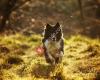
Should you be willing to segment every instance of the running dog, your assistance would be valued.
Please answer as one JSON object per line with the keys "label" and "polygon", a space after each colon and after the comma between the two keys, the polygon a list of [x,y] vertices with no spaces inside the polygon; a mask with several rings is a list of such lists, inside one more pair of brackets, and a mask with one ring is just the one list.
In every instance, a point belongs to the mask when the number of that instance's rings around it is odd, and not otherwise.
{"label": "running dog", "polygon": [[44,51],[46,62],[51,64],[54,65],[59,63],[63,60],[62,59],[64,52],[64,43],[62,29],[59,23],[55,24],[57,25],[51,25],[47,24],[44,29],[43,38],[42,40],[43,44]]}

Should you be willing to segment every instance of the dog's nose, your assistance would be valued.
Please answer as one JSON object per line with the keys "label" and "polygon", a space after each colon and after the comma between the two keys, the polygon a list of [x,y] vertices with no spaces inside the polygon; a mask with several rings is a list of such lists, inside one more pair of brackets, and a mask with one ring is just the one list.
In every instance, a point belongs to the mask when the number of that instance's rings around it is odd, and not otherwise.
{"label": "dog's nose", "polygon": [[53,38],[51,39],[54,41],[57,39]]}

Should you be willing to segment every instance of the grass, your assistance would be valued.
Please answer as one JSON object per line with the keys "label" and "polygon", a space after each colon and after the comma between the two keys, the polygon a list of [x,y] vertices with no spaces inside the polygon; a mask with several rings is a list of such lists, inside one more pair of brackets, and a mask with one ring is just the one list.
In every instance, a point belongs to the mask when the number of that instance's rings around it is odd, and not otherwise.
{"label": "grass", "polygon": [[5,36],[0,36],[0,80],[100,80],[100,76],[99,78],[100,72],[100,40],[98,39],[93,39],[83,36],[77,35],[79,36],[73,36],[68,39],[64,39],[65,45],[64,52],[65,50],[62,63],[55,66],[52,66],[46,63],[46,62],[43,55],[39,55],[36,50],[36,48],[42,45],[41,40],[42,37],[40,35],[36,35],[34,34],[30,36],[26,36],[21,34],[17,34],[13,35]]}

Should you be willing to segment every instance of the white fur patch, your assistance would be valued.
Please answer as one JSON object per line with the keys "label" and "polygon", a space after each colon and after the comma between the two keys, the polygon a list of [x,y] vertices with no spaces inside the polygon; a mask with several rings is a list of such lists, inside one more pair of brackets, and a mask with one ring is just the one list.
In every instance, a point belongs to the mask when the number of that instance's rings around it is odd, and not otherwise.
{"label": "white fur patch", "polygon": [[46,47],[48,46],[49,42],[50,41],[46,40],[45,43],[44,43]]}
{"label": "white fur patch", "polygon": [[[60,43],[61,40],[57,41],[46,40],[45,43],[44,43],[47,49],[47,52],[54,55],[54,54],[59,54],[61,52],[59,50],[61,46]],[[55,55],[55,56],[56,56],[57,55]]]}
{"label": "white fur patch", "polygon": [[59,49],[60,47],[60,41],[62,40],[56,41],[54,41],[46,40],[44,44],[45,44],[46,48],[48,48],[50,46],[54,47]]}

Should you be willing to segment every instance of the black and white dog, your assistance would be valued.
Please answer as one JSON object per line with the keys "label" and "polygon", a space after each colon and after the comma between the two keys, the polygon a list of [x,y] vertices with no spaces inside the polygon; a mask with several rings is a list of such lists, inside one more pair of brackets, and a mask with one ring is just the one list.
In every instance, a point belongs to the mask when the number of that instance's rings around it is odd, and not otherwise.
{"label": "black and white dog", "polygon": [[52,26],[48,24],[46,26],[44,30],[44,36],[43,34],[44,38],[42,39],[44,51],[46,62],[51,64],[54,65],[62,61],[62,59],[64,52],[64,46],[63,35],[61,27],[59,23],[55,24],[57,25]]}

